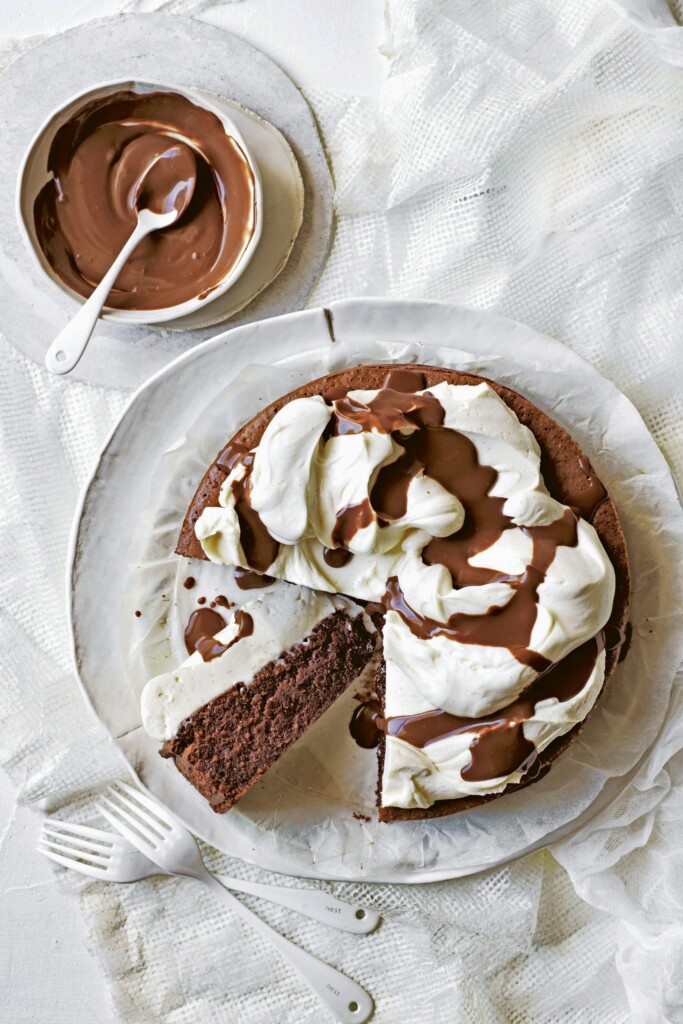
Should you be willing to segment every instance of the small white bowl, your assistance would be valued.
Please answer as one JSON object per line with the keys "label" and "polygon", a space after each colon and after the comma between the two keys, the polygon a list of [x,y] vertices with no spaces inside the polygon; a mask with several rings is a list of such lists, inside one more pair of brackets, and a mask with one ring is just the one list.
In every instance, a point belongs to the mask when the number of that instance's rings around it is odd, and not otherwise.
{"label": "small white bowl", "polygon": [[105,307],[101,315],[107,319],[140,324],[156,324],[173,320],[195,312],[225,293],[243,273],[255,251],[262,233],[262,184],[258,168],[240,132],[224,111],[205,98],[180,87],[147,81],[142,82],[128,79],[102,83],[77,94],[53,112],[40,127],[30,144],[20,167],[16,195],[16,210],[20,230],[35,260],[49,282],[81,305],[86,300],[66,285],[54,271],[45,256],[36,236],[33,211],[36,197],[51,176],[47,168],[47,159],[52,142],[57,131],[75,111],[88,102],[122,90],[131,89],[140,92],[170,92],[179,94],[194,104],[209,111],[219,118],[229,136],[236,141],[244,153],[253,177],[254,189],[254,227],[248,243],[239,259],[217,286],[204,298],[197,297],[174,306],[151,310],[122,310]]}

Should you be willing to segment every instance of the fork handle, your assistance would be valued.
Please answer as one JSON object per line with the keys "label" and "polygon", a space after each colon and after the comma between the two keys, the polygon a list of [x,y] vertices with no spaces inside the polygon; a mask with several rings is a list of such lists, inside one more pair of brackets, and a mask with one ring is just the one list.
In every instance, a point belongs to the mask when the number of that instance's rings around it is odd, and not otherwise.
{"label": "fork handle", "polygon": [[303,979],[342,1024],[364,1024],[371,1016],[374,1006],[372,998],[361,986],[337,970],[296,945],[278,933],[240,902],[213,876],[208,873],[199,878],[221,899],[274,945],[281,955]]}
{"label": "fork handle", "polygon": [[221,874],[215,876],[228,889],[257,896],[281,906],[286,907],[327,925],[356,934],[366,934],[374,930],[380,919],[379,914],[360,905],[347,903],[321,890],[297,888],[252,882],[234,878]]}

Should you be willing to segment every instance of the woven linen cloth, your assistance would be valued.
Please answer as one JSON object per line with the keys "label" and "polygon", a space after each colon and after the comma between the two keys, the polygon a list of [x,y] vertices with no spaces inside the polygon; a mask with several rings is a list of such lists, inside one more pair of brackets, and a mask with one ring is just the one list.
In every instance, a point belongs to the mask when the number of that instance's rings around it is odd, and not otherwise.
{"label": "woven linen cloth", "polygon": [[[682,11],[661,1],[545,0],[387,0],[381,44],[388,75],[376,101],[310,94],[336,179],[338,226],[333,251],[310,304],[366,294],[446,299],[512,316],[564,341],[596,365],[632,398],[683,484],[683,276],[683,29],[675,23]],[[264,904],[257,911],[282,932],[355,978],[373,993],[381,1024],[469,1024],[683,1022],[683,676],[678,677],[660,740],[619,800],[568,841],[500,868],[463,880],[416,886],[338,884],[330,887],[342,898],[363,899],[386,918],[376,936],[359,941]],[[125,772],[120,757],[92,719],[75,684],[68,651],[63,578],[69,530],[80,488],[127,396],[48,375],[0,339],[1,530],[10,561],[0,585],[0,633],[5,657],[0,703],[0,757],[25,804],[66,818],[97,823],[92,791]],[[58,879],[77,894],[123,1022],[175,1024],[314,1024],[327,1018],[324,1009],[267,944],[187,880],[159,879],[119,888],[58,871]],[[266,873],[205,849],[210,867],[268,881]],[[201,15],[203,6],[178,2],[164,8]]]}

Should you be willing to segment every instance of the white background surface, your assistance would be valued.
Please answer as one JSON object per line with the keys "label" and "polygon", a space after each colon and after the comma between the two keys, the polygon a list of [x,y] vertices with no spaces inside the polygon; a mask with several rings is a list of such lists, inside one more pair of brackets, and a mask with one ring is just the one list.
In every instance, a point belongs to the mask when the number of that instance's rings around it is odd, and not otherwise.
{"label": "white background surface", "polygon": [[[76,901],[59,889],[50,865],[34,850],[40,821],[33,814],[16,805],[13,790],[4,774],[0,775],[0,1024],[88,1024],[115,1024],[118,1019],[112,1011],[97,961],[88,951],[87,938]],[[372,95],[380,84],[384,67],[377,48],[382,7],[380,0],[245,0],[232,4],[216,4],[215,10],[203,16],[258,46],[279,63],[302,88]],[[86,19],[113,13],[114,5],[104,0],[12,0],[2,7],[2,34],[9,36],[37,36],[59,31]],[[144,2],[135,7],[144,11]]]}

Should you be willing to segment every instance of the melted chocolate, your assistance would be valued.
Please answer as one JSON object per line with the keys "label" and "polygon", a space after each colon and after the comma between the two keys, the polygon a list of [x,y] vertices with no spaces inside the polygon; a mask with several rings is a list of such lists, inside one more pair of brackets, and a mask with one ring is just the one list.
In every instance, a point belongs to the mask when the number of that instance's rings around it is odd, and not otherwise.
{"label": "melted chocolate", "polygon": [[371,749],[378,745],[381,731],[378,724],[381,714],[381,704],[376,698],[359,704],[354,710],[349,726],[350,733],[357,745],[366,749]]}
{"label": "melted chocolate", "polygon": [[420,371],[407,368],[392,368],[387,374],[383,382],[382,388],[400,392],[409,393],[419,391],[425,389],[425,375]]}
{"label": "melted chocolate", "polygon": [[218,606],[228,609],[232,607],[233,603],[229,601],[225,595],[220,594],[216,596],[215,603]]}
{"label": "melted chocolate", "polygon": [[[248,566],[259,574],[264,574],[276,558],[280,548],[279,543],[271,535],[256,512],[249,503],[249,497],[254,459],[254,454],[240,444],[236,443],[227,445],[216,461],[216,465],[228,475],[240,462],[245,468],[245,472],[241,480],[232,482],[232,490],[235,501],[235,509],[240,528],[240,541]],[[250,589],[247,585],[241,589]],[[265,582],[257,585],[266,586]]]}
{"label": "melted chocolate", "polygon": [[582,517],[590,522],[599,508],[609,497],[608,492],[596,474],[588,458],[582,454],[578,460],[580,468],[584,475],[584,480],[580,487],[574,489],[571,496],[570,503]]}
{"label": "melted chocolate", "polygon": [[254,626],[253,619],[250,614],[240,608],[235,615],[235,622],[238,627],[238,633],[226,644],[217,641],[214,636],[201,636],[195,645],[205,663],[218,658],[244,637],[252,635]]}
{"label": "melted chocolate", "polygon": [[194,577],[188,576],[185,580],[183,584],[184,588],[188,590],[192,589],[195,585],[196,581]]}
{"label": "melted chocolate", "polygon": [[333,548],[324,547],[323,552],[323,557],[326,564],[333,568],[341,568],[347,564],[351,560],[353,556],[352,552],[348,551],[341,547]]}
{"label": "melted chocolate", "polygon": [[219,613],[207,608],[199,608],[192,613],[184,633],[185,646],[189,654],[194,653],[202,639],[212,638],[226,626],[225,620]]}
{"label": "melted chocolate", "polygon": [[186,209],[173,225],[150,235],[140,243],[123,268],[106,302],[113,309],[150,310],[176,305],[215,289],[240,259],[254,230],[254,178],[240,145],[230,137],[217,116],[174,92],[137,92],[131,89],[89,102],[76,111],[54,136],[48,157],[48,169],[52,176],[37,197],[34,206],[35,232],[46,259],[63,282],[80,295],[89,297],[136,226],[137,211],[144,202],[156,210],[181,201],[173,183],[188,182],[185,197],[192,193]]}
{"label": "melted chocolate", "polygon": [[[331,388],[324,397],[335,405],[324,438],[368,431],[390,434],[404,452],[392,463],[380,469],[367,499],[339,510],[331,535],[332,547],[323,550],[326,563],[338,569],[348,561],[350,544],[358,531],[376,522],[382,527],[406,515],[410,482],[425,473],[460,501],[465,512],[461,529],[446,538],[432,538],[421,553],[426,565],[442,564],[449,572],[454,587],[477,586],[493,582],[506,582],[512,592],[507,603],[477,615],[458,613],[443,622],[420,616],[407,604],[396,578],[389,579],[383,604],[398,613],[417,637],[447,636],[461,643],[507,648],[519,662],[542,674],[550,668],[550,661],[529,647],[537,612],[538,591],[559,546],[577,545],[577,515],[568,507],[558,521],[546,526],[520,527],[532,542],[532,557],[521,576],[507,576],[492,569],[472,567],[470,559],[492,546],[505,531],[517,527],[503,512],[505,498],[490,495],[499,475],[493,467],[480,464],[476,447],[466,435],[444,426],[444,408],[430,392],[420,393],[426,380],[420,371],[400,370],[388,372],[384,386],[367,404],[353,399],[344,388]],[[249,481],[253,457],[242,445],[228,446],[217,462],[227,473],[240,460],[247,470],[241,482],[233,484],[243,546],[249,565],[261,573],[271,565],[280,547],[248,504]],[[581,464],[587,484],[569,499],[582,513],[591,514],[608,495],[585,459]]]}
{"label": "melted chocolate", "polygon": [[235,583],[243,591],[265,588],[274,582],[274,578],[265,574],[241,568],[235,568]]}
{"label": "melted chocolate", "polygon": [[355,535],[359,530],[372,524],[375,517],[369,499],[365,499],[357,504],[347,506],[337,513],[336,521],[332,531],[332,541],[335,549],[346,549]]}
{"label": "melted chocolate", "polygon": [[526,772],[536,760],[537,754],[534,745],[524,737],[523,724],[533,716],[537,704],[552,697],[563,703],[577,695],[586,685],[600,652],[604,646],[604,637],[601,633],[546,670],[519,698],[507,706],[479,719],[456,716],[437,710],[418,715],[380,719],[378,725],[389,735],[397,737],[421,749],[448,736],[471,731],[476,734],[471,745],[471,762],[461,773],[466,781],[485,781],[506,776],[515,771]]}
{"label": "melted chocolate", "polygon": [[415,636],[425,640],[438,635],[448,637],[461,643],[507,648],[517,660],[539,672],[545,671],[551,665],[544,657],[529,648],[533,627],[536,620],[538,591],[559,545],[573,546],[577,543],[576,517],[568,508],[561,518],[548,526],[523,528],[533,541],[532,560],[521,577],[503,577],[509,584],[513,592],[506,605],[490,607],[483,615],[456,613],[443,622],[419,615],[406,602],[395,576],[388,581],[385,606],[399,614]]}

